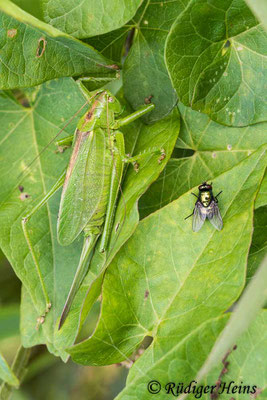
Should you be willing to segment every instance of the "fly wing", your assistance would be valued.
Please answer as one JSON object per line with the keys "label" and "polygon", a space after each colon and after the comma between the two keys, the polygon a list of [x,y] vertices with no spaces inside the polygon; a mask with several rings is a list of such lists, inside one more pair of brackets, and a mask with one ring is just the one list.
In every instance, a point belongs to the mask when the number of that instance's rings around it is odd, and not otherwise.
{"label": "fly wing", "polygon": [[208,218],[212,224],[217,230],[221,230],[223,226],[223,222],[220,213],[219,208],[216,202],[213,200],[210,205],[210,211],[208,215]]}
{"label": "fly wing", "polygon": [[198,232],[201,228],[206,218],[206,211],[199,200],[198,200],[195,205],[193,218],[192,223],[192,228],[194,232]]}

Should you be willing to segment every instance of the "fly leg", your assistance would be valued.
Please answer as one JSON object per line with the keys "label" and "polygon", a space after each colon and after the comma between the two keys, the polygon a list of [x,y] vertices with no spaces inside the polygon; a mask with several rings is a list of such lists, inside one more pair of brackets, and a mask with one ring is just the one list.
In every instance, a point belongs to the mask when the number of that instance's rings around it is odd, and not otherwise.
{"label": "fly leg", "polygon": [[[185,220],[194,215],[194,209],[193,212],[185,218]],[[197,198],[199,201],[199,198],[196,194],[192,192],[191,194]]]}
{"label": "fly leg", "polygon": [[25,238],[28,245],[29,250],[32,256],[40,282],[45,300],[46,306],[44,313],[37,319],[37,330],[40,324],[44,323],[45,317],[49,311],[51,307],[51,303],[47,292],[41,271],[39,261],[34,249],[29,233],[27,226],[27,223],[34,214],[44,205],[48,202],[48,201],[63,184],[65,177],[65,171],[63,173],[55,184],[42,200],[31,210],[29,214],[22,218],[22,227]]}
{"label": "fly leg", "polygon": [[216,202],[217,204],[218,202],[218,197],[222,192],[221,190],[214,198]]}
{"label": "fly leg", "polygon": [[184,217],[185,220],[194,215],[194,209],[193,212],[185,218]]}

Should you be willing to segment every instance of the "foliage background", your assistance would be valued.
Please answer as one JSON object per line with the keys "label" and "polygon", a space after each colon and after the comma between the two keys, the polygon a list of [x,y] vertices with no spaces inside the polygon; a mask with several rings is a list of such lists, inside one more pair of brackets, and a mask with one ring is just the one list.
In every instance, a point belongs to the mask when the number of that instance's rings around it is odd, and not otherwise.
{"label": "foliage background", "polygon": [[[261,1],[227,0],[142,0],[103,0],[104,9],[99,2],[46,0],[0,0],[0,112],[1,126],[0,149],[0,245],[3,251],[0,260],[0,376],[3,382],[0,398],[28,399],[79,398],[102,399],[150,399],[146,384],[153,378],[161,382],[194,380],[214,353],[216,361],[209,369],[205,381],[213,385],[219,376],[223,352],[237,342],[237,350],[229,355],[230,365],[224,379],[258,385],[261,389],[256,398],[264,399],[266,395],[267,359],[266,348],[266,311],[262,310],[266,296],[259,282],[266,282],[266,184],[266,58],[267,54],[266,27],[266,7]],[[96,253],[62,331],[55,328],[75,271],[81,247],[80,238],[66,249],[57,244],[55,232],[60,193],[31,220],[31,232],[53,302],[53,309],[40,331],[35,330],[36,317],[44,310],[39,281],[20,226],[21,217],[44,196],[68,163],[69,151],[57,155],[53,144],[44,152],[23,181],[24,189],[30,196],[22,202],[18,189],[18,175],[66,123],[86,100],[74,80],[81,78],[89,91],[104,86],[116,93],[127,114],[151,98],[156,107],[146,117],[123,129],[128,153],[138,153],[152,145],[165,148],[167,158],[159,165],[155,156],[147,156],[141,165],[139,175],[128,167],[123,184],[124,202],[119,201],[114,226],[121,220],[126,203],[126,218],[118,240],[114,233],[106,258]],[[190,194],[203,180],[212,180],[215,193],[221,190],[220,207],[224,222],[224,229],[217,233],[207,222],[198,234],[193,234],[190,222],[183,219],[193,210],[194,200]],[[28,363],[24,362],[21,372],[9,368],[21,343],[26,348],[34,346]],[[251,281],[258,296],[242,297],[244,289]],[[229,312],[241,296],[240,310],[228,322]],[[78,116],[63,131],[63,138],[74,131]],[[12,391],[12,386],[17,387],[26,363],[29,367],[19,390]],[[222,332],[227,336],[224,344],[218,340]],[[256,281],[252,279],[258,269],[261,278]],[[242,318],[245,314],[250,322],[247,327]],[[156,397],[164,398],[163,392]]]}

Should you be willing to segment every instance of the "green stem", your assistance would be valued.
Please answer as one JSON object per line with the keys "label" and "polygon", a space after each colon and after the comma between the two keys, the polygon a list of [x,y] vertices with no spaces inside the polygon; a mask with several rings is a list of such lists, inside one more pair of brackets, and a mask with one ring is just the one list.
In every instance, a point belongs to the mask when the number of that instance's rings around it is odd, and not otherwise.
{"label": "green stem", "polygon": [[[31,348],[25,348],[22,346],[20,346],[17,352],[11,367],[13,372],[20,382],[20,384],[25,375],[27,371],[26,367],[28,363],[31,351]],[[6,383],[3,383],[0,388],[0,400],[7,400],[11,399],[12,393],[14,387]]]}

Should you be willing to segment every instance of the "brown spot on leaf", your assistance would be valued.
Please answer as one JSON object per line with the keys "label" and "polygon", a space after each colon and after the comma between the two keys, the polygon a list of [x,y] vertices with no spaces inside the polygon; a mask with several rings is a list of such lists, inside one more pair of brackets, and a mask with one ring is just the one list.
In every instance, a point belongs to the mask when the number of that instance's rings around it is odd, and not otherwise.
{"label": "brown spot on leaf", "polygon": [[42,57],[43,53],[44,54],[46,47],[47,42],[44,37],[41,37],[38,41],[38,45],[36,53],[36,57],[38,58]]}
{"label": "brown spot on leaf", "polygon": [[114,64],[110,65],[107,65],[107,68],[110,68],[115,70],[119,70],[120,69],[118,65]]}
{"label": "brown spot on leaf", "polygon": [[23,201],[24,201],[30,197],[31,196],[27,193],[21,193],[19,197],[20,200]]}
{"label": "brown spot on leaf", "polygon": [[24,187],[21,185],[20,184],[18,188],[21,193],[24,191]]}
{"label": "brown spot on leaf", "polygon": [[136,162],[134,162],[133,166],[134,168],[134,170],[137,174],[139,171],[139,164]]}
{"label": "brown spot on leaf", "polygon": [[151,96],[146,97],[144,101],[146,105],[147,104],[151,104],[151,101],[154,96],[153,95],[149,95]]}
{"label": "brown spot on leaf", "polygon": [[117,232],[120,225],[120,222],[118,222],[115,227],[115,232]]}
{"label": "brown spot on leaf", "polygon": [[16,36],[17,34],[17,29],[11,29],[7,31],[7,36],[10,38],[12,38]]}

